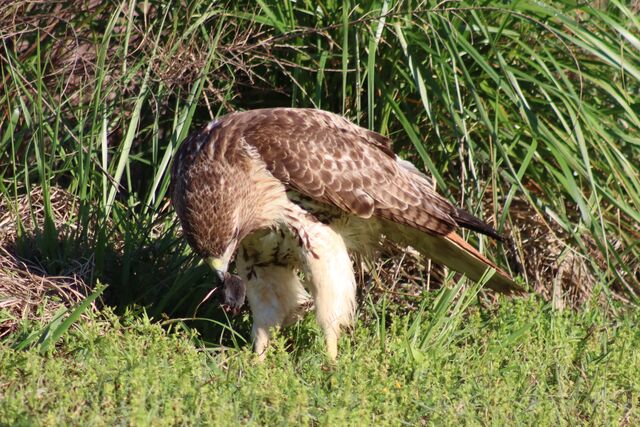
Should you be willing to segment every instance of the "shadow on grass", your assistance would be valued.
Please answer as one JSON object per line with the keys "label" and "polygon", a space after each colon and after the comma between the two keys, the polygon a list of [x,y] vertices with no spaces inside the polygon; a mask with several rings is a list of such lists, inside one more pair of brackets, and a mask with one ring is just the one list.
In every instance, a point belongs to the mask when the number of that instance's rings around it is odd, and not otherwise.
{"label": "shadow on grass", "polygon": [[[221,307],[218,282],[214,275],[192,255],[185,255],[184,242],[170,230],[159,236],[148,239],[139,239],[147,230],[141,229],[142,233],[125,233],[122,240],[113,238],[116,233],[99,233],[91,238],[75,234],[48,236],[38,230],[17,236],[11,242],[2,242],[3,254],[15,260],[6,274],[21,274],[28,279],[25,287],[19,291],[25,301],[34,301],[33,289],[35,283],[49,283],[48,288],[37,295],[35,299],[58,298],[61,291],[71,289],[78,298],[61,298],[66,307],[76,306],[100,284],[108,285],[96,302],[96,308],[110,306],[117,314],[132,313],[146,313],[152,319],[170,328],[178,322],[198,331],[200,339],[208,346],[239,347],[250,341],[250,325],[247,307],[231,319]],[[39,318],[50,319],[56,316],[52,315]]]}

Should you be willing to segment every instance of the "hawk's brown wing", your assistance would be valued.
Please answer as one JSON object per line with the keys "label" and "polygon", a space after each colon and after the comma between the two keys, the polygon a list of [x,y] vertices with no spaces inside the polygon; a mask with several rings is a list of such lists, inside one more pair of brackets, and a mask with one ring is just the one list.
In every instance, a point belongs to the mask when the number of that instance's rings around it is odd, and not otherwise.
{"label": "hawk's brown wing", "polygon": [[403,167],[398,163],[387,138],[353,124],[338,115],[318,110],[281,108],[257,110],[232,114],[221,119],[226,132],[233,133],[237,130],[248,144],[256,148],[272,174],[287,185],[312,198],[335,205],[344,210],[363,217],[378,216],[437,235],[446,235],[456,227],[457,209],[433,190],[427,181]]}

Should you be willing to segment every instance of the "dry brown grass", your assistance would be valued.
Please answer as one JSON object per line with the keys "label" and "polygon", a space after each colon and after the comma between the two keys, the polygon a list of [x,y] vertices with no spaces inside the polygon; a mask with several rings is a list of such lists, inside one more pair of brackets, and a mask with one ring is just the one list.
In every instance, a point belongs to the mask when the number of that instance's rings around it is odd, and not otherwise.
{"label": "dry brown grass", "polygon": [[[61,85],[65,102],[72,106],[89,102],[95,88],[100,51],[95,41],[95,23],[108,23],[114,10],[95,0],[83,2],[64,0],[54,2],[26,0],[19,0],[0,5],[0,38],[21,62],[32,56],[40,44],[43,48],[45,83],[51,89]],[[137,5],[133,11],[129,11],[127,3],[123,3],[120,15],[115,23],[106,56],[104,87],[110,90],[105,95],[107,101],[113,101],[119,93],[136,94],[144,74],[141,70],[135,71],[135,76],[124,74],[128,72],[121,64],[126,59],[134,63],[138,57],[151,58],[151,81],[159,82],[170,91],[181,92],[188,89],[201,76],[207,62],[213,42],[203,44],[201,34],[195,32],[188,37],[171,33],[171,28],[164,28],[162,34],[154,34],[159,29],[150,24],[159,20],[160,12],[154,4]],[[278,91],[265,77],[270,69],[279,69],[288,75],[301,66],[282,57],[295,56],[304,47],[287,45],[288,35],[273,36],[258,23],[222,15],[209,18],[213,22],[220,20],[226,22],[219,30],[219,41],[215,51],[215,60],[207,75],[208,82],[202,91],[205,102],[210,109],[212,105],[223,104],[229,112],[235,109],[230,100],[244,96],[244,92]],[[123,52],[121,42],[128,32],[126,58],[122,57]],[[21,83],[35,92],[35,83],[26,79]],[[0,61],[11,62],[4,51],[0,49]],[[135,19],[131,29],[127,17],[130,13]],[[190,9],[181,6],[175,9],[184,14]],[[0,78],[0,90],[7,83]],[[155,38],[160,37],[163,41],[157,45]]]}
{"label": "dry brown grass", "polygon": [[[522,274],[531,289],[548,301],[552,301],[555,308],[561,309],[565,307],[579,307],[593,296],[595,285],[601,281],[597,269],[606,270],[607,254],[603,253],[590,235],[584,232],[581,237],[588,250],[589,258],[579,253],[571,243],[573,238],[550,218],[545,218],[524,200],[515,198],[509,208],[510,220],[506,227],[506,233],[514,240],[514,247],[509,249],[510,254],[522,267]],[[613,298],[628,302],[628,290],[621,279],[609,285],[609,289]],[[640,279],[640,262],[623,255],[624,263],[631,267],[632,281]],[[617,239],[613,245],[623,254],[625,245]],[[620,277],[626,277],[627,273],[619,271]]]}
{"label": "dry brown grass", "polygon": [[517,199],[512,202],[510,211],[511,221],[508,230],[515,243],[515,250],[518,259],[523,269],[523,276],[531,288],[545,299],[553,302],[556,308],[579,305],[591,295],[597,279],[589,267],[586,260],[574,251],[566,244],[568,236],[557,227],[553,227],[554,223],[544,219],[525,201]]}
{"label": "dry brown grass", "polygon": [[[14,201],[0,198],[0,308],[4,313],[0,326],[0,338],[14,331],[21,322],[27,320],[49,321],[61,308],[73,306],[82,300],[91,291],[87,281],[93,269],[92,258],[73,260],[67,262],[61,274],[51,275],[39,261],[37,255],[31,259],[26,259],[18,255],[20,245],[29,245],[33,240],[38,230],[42,230],[45,219],[44,201],[41,187],[35,187],[30,193],[21,195]],[[70,231],[73,214],[74,198],[61,188],[52,188],[50,192],[54,224],[62,235]]]}

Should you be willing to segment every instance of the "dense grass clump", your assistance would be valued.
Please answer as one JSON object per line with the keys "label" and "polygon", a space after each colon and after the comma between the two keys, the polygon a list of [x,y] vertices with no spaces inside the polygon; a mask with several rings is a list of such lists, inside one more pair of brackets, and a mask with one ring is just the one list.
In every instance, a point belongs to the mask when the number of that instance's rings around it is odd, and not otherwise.
{"label": "dense grass clump", "polygon": [[[32,2],[18,0],[0,6],[0,332],[0,394],[0,423],[92,423],[105,413],[103,422],[170,422],[236,419],[261,423],[292,422],[422,421],[504,423],[531,419],[629,423],[638,417],[637,315],[627,312],[637,306],[640,281],[640,30],[638,2],[541,2],[285,1],[87,1]],[[337,367],[322,367],[311,322],[301,323],[264,366],[254,367],[245,347],[249,320],[246,314],[230,322],[210,295],[215,280],[184,243],[168,200],[168,171],[173,155],[189,132],[214,117],[235,110],[273,106],[315,107],[341,113],[358,124],[392,137],[397,152],[430,175],[441,193],[513,238],[513,244],[502,246],[472,233],[467,237],[551,305],[536,301],[502,301],[503,308],[489,314],[485,297],[424,293],[426,271],[404,256],[369,265],[362,271],[365,321],[342,343],[346,350]],[[140,313],[170,328],[185,319],[200,335],[166,333]],[[101,318],[88,308],[117,312]],[[578,311],[552,312],[569,306]]]}

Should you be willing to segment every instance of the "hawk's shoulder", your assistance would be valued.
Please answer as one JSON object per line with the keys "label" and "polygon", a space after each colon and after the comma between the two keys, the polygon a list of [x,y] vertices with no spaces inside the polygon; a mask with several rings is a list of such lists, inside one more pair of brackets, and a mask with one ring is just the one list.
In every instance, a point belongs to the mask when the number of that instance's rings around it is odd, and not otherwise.
{"label": "hawk's shoulder", "polygon": [[242,114],[243,139],[258,150],[269,171],[286,185],[313,199],[333,205],[349,213],[366,218],[376,215],[406,224],[434,234],[446,234],[455,228],[456,224],[451,215],[454,210],[452,205],[438,194],[423,180],[401,166],[391,148],[391,141],[384,136],[356,125],[339,115],[321,110],[280,108],[276,109],[253,110]]}

